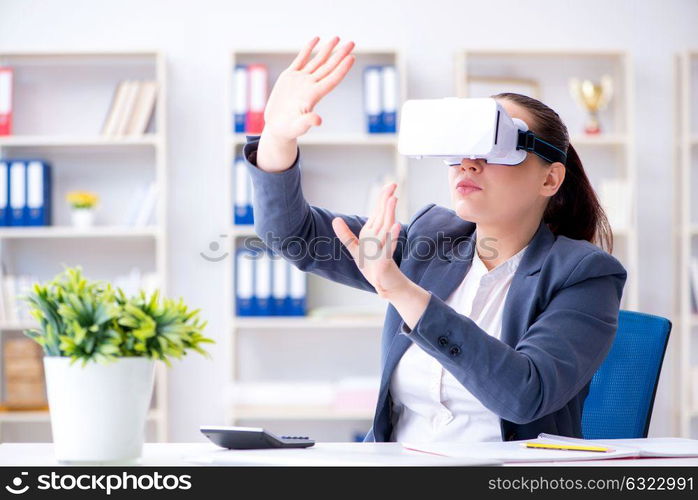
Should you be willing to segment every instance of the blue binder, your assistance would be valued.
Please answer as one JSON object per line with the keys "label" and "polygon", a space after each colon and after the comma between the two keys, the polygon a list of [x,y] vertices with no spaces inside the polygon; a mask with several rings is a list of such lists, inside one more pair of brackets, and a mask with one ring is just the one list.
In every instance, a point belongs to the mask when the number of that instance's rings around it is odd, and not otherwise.
{"label": "blue binder", "polygon": [[257,252],[255,260],[254,298],[256,302],[255,307],[255,314],[259,316],[272,316],[272,259],[268,250],[262,249]]}
{"label": "blue binder", "polygon": [[297,268],[295,265],[290,265],[290,289],[289,293],[290,297],[290,305],[289,314],[295,316],[302,316],[306,315],[306,307],[307,277],[306,273]]}
{"label": "blue binder", "polygon": [[11,160],[10,164],[9,181],[10,224],[12,226],[24,226],[27,220],[27,209],[26,200],[27,196],[26,181],[26,173],[25,162],[21,160]]}
{"label": "blue binder", "polygon": [[284,316],[289,315],[290,307],[289,284],[289,263],[276,253],[272,253],[272,315],[277,316]]}
{"label": "blue binder", "polygon": [[10,226],[10,216],[9,193],[9,162],[2,160],[0,163],[0,226]]}
{"label": "blue binder", "polygon": [[253,225],[254,223],[252,198],[253,188],[247,167],[242,157],[237,157],[234,162],[233,167],[233,174],[234,184],[232,187],[234,195],[233,219],[235,225]]}
{"label": "blue binder", "polygon": [[253,251],[243,248],[236,250],[235,281],[236,311],[237,316],[255,316],[254,283],[254,277],[255,267],[254,260],[255,256]]}
{"label": "blue binder", "polygon": [[236,65],[233,76],[233,86],[234,84],[233,95],[234,99],[233,106],[233,129],[235,133],[245,133],[245,128],[246,116],[248,108],[248,82],[247,67],[244,65]]}
{"label": "blue binder", "polygon": [[50,166],[46,162],[39,160],[30,160],[25,162],[26,172],[26,202],[27,208],[25,214],[26,218],[25,225],[30,226],[48,226],[51,222],[51,183]]}
{"label": "blue binder", "polygon": [[381,66],[373,65],[365,67],[363,75],[364,107],[368,133],[381,133],[382,129],[381,110],[382,112],[381,99]]}
{"label": "blue binder", "polygon": [[381,76],[382,103],[381,118],[381,131],[384,133],[395,133],[397,120],[397,76],[395,66],[389,65],[382,67]]}

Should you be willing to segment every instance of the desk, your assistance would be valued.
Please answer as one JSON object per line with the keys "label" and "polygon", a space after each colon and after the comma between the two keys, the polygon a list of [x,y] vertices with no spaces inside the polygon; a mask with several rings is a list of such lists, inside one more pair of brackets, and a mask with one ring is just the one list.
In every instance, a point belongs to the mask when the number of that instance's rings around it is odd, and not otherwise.
{"label": "desk", "polygon": [[[406,450],[398,443],[317,443],[313,447],[305,449],[259,450],[224,450],[210,443],[146,443],[139,463],[126,465],[160,466],[241,465],[349,466],[354,465],[377,466],[402,466],[425,465],[444,466],[499,465],[493,462],[484,460],[476,463],[471,460],[442,457]],[[56,466],[52,443],[0,443],[0,466]],[[568,462],[549,462],[502,464],[506,466],[658,466],[698,466],[698,458],[644,458],[640,459],[621,459]],[[222,458],[225,454],[225,464],[212,464],[212,457]]]}

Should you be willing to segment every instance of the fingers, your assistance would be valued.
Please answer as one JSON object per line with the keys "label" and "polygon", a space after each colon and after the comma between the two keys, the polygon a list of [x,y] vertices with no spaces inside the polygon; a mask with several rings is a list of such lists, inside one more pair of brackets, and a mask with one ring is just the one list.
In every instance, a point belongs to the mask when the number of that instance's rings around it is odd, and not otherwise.
{"label": "fingers", "polygon": [[339,41],[339,37],[335,36],[318,52],[315,56],[303,69],[304,72],[312,73],[314,71],[326,61],[329,57],[333,48],[336,46]]}
{"label": "fingers", "polygon": [[325,95],[335,88],[344,77],[355,61],[355,56],[351,55],[347,55],[327,76],[318,82],[319,84],[318,90],[321,96]]}
{"label": "fingers", "polygon": [[319,41],[319,37],[315,36],[301,51],[296,57],[288,68],[295,70],[300,70],[304,67],[308,60],[311,54],[313,49]]}
{"label": "fingers", "polygon": [[381,244],[385,245],[385,240],[389,233],[392,227],[395,222],[395,209],[397,201],[397,197],[391,195],[387,200],[385,209],[384,211],[380,237],[381,237]]}
{"label": "fingers", "polygon": [[386,257],[392,258],[396,250],[397,245],[400,234],[401,227],[401,223],[394,223],[391,228],[390,233],[390,244],[389,251]]}
{"label": "fingers", "polygon": [[375,205],[364,226],[372,229],[375,223],[377,214],[383,202],[383,196],[388,188],[388,185],[384,185],[380,192],[376,201],[376,205]]}
{"label": "fingers", "polygon": [[376,235],[383,225],[383,222],[386,202],[393,193],[396,187],[396,183],[389,183],[384,186],[379,196],[379,199],[373,214],[367,223]]}
{"label": "fingers", "polygon": [[333,229],[340,240],[347,248],[352,256],[356,259],[358,258],[357,252],[358,248],[358,239],[351,230],[343,219],[339,217],[335,217],[332,221]]}
{"label": "fingers", "polygon": [[332,72],[343,59],[347,55],[352,51],[355,45],[353,41],[350,41],[335,52],[326,63],[317,68],[318,69],[312,73],[315,78],[317,82]]}

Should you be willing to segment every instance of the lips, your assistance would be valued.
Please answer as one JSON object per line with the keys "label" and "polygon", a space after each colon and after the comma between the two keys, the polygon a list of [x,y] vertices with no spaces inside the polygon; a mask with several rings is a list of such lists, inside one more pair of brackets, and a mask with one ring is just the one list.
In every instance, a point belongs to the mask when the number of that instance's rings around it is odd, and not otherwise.
{"label": "lips", "polygon": [[478,184],[473,181],[469,179],[464,179],[459,181],[456,187],[457,191],[462,194],[467,194],[478,191],[483,190]]}

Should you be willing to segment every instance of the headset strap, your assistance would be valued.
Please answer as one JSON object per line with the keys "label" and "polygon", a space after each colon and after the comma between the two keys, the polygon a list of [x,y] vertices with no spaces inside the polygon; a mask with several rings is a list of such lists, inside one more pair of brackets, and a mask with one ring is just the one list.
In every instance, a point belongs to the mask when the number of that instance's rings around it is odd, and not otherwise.
{"label": "headset strap", "polygon": [[547,161],[551,163],[556,162],[566,163],[566,153],[546,141],[539,138],[531,131],[523,131],[519,130],[518,135],[518,140],[516,149],[522,149],[535,154]]}

